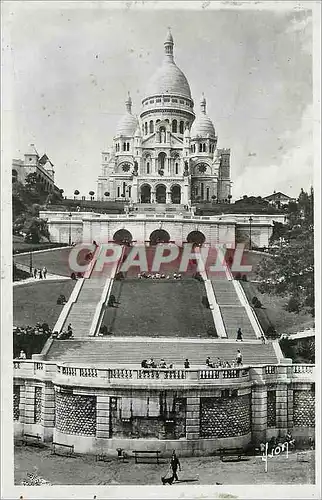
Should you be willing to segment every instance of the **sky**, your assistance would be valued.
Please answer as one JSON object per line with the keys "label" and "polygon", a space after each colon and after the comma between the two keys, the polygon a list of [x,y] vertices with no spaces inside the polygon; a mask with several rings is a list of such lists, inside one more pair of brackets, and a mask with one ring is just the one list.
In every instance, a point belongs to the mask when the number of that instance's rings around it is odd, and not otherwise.
{"label": "sky", "polygon": [[124,115],[127,92],[132,93],[133,113],[139,115],[148,80],[162,63],[164,41],[169,25],[173,33],[175,62],[187,77],[195,104],[195,112],[199,113],[200,96],[204,93],[207,100],[207,112],[214,124],[218,138],[218,147],[231,148],[232,199],[237,199],[245,194],[266,196],[277,190],[296,197],[301,188],[309,189],[313,182],[313,135],[312,58],[312,12],[306,8],[295,8],[291,2],[280,2],[284,8],[274,10],[258,2],[247,7],[205,2],[129,2],[121,4],[110,2],[7,2],[3,9],[5,65],[4,115],[8,124],[5,157],[9,165],[12,158],[22,158],[30,143],[34,143],[41,156],[45,151],[55,166],[56,184],[70,196],[77,188],[83,195],[96,190],[97,177],[100,173],[101,152],[111,145],[118,121]]}

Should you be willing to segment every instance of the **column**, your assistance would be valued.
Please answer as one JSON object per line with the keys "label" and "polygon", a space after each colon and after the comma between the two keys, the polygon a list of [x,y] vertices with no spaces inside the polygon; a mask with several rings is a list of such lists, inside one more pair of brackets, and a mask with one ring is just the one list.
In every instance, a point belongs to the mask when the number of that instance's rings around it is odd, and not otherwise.
{"label": "column", "polygon": [[200,421],[200,397],[196,395],[191,395],[187,397],[186,416],[186,434],[187,440],[199,439]]}
{"label": "column", "polygon": [[183,185],[183,187],[181,184],[181,204],[186,205],[188,205],[189,195],[189,185],[188,178],[185,178]]}
{"label": "column", "polygon": [[155,190],[151,190],[151,203],[155,203],[156,201],[155,197],[156,193]]}
{"label": "column", "polygon": [[253,388],[252,393],[252,436],[254,441],[261,441],[265,442],[266,438],[267,422],[267,395],[266,388],[263,386]]}
{"label": "column", "polygon": [[286,434],[288,427],[288,403],[287,384],[283,384],[279,383],[276,390],[276,425],[279,429],[282,434]]}
{"label": "column", "polygon": [[288,429],[292,429],[293,427],[293,388],[292,388],[288,386],[287,391],[287,398],[288,422],[288,426],[287,424]]}
{"label": "column", "polygon": [[171,192],[169,188],[167,186],[166,195],[166,203],[169,204],[171,203]]}
{"label": "column", "polygon": [[25,408],[23,418],[23,423],[28,424],[34,424],[35,401],[35,387],[30,385],[26,382],[25,389]]}
{"label": "column", "polygon": [[110,439],[110,396],[104,395],[98,395],[96,403],[96,438]]}
{"label": "column", "polygon": [[53,385],[45,385],[42,389],[42,417],[41,421],[43,428],[43,433],[44,441],[50,441],[53,436],[53,432],[55,424],[55,393]]}

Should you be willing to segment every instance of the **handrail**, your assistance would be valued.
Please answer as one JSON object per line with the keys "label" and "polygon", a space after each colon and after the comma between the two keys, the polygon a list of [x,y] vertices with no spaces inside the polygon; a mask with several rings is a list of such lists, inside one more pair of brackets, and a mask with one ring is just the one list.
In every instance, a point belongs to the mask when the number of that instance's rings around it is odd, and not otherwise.
{"label": "handrail", "polygon": [[81,279],[78,279],[72,292],[68,300],[64,306],[55,325],[53,329],[53,331],[58,331],[56,332],[60,333],[66,321],[72,307],[75,302],[76,302],[84,282],[84,278],[79,278]]}

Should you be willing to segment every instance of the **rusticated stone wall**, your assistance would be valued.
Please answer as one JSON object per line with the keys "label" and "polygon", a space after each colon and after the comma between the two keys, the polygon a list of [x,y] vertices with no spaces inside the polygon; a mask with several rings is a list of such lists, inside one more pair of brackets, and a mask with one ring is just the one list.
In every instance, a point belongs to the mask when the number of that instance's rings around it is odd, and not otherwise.
{"label": "rusticated stone wall", "polygon": [[293,426],[314,427],[315,425],[315,394],[313,391],[297,390],[293,390]]}
{"label": "rusticated stone wall", "polygon": [[271,391],[267,391],[267,427],[276,427],[276,391],[274,390],[269,390]]}
{"label": "rusticated stone wall", "polygon": [[13,390],[13,416],[15,421],[19,421],[20,415],[20,386],[18,385],[14,385]]}
{"label": "rusticated stone wall", "polygon": [[130,399],[126,398],[111,398],[110,405],[111,438],[139,438],[174,439],[178,439],[186,436],[186,398],[168,398],[167,402],[163,394],[160,392],[159,397],[139,399],[135,398]]}
{"label": "rusticated stone wall", "polygon": [[96,436],[96,396],[85,396],[60,393],[56,393],[56,405],[55,409],[56,423],[56,429],[67,434],[73,434],[85,436]]}
{"label": "rusticated stone wall", "polygon": [[34,414],[34,423],[41,423],[42,411],[42,388],[40,387],[35,387],[35,395]]}
{"label": "rusticated stone wall", "polygon": [[251,429],[251,400],[250,393],[242,396],[207,398],[200,398],[200,437],[207,438],[224,438],[240,436],[249,433]]}

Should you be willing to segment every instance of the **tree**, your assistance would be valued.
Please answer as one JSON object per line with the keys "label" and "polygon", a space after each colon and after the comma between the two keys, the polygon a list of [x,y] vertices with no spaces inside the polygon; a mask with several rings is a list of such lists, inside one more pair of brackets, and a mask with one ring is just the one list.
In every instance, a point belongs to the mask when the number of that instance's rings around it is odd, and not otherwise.
{"label": "tree", "polygon": [[[274,249],[273,259],[265,259],[260,262],[257,273],[261,281],[260,288],[262,291],[288,297],[288,307],[294,310],[307,310],[314,316],[314,243],[313,220],[313,190],[309,196],[302,190],[297,203],[297,210],[290,213],[288,219],[287,223],[284,228],[284,246]],[[280,235],[281,228],[277,229]]]}
{"label": "tree", "polygon": [[25,239],[27,242],[38,243],[41,241],[42,237],[45,237],[50,242],[50,237],[46,219],[41,219],[41,218],[34,217],[28,221],[25,228],[26,234]]}
{"label": "tree", "polygon": [[74,200],[75,198],[75,197],[79,195],[80,194],[79,190],[76,189],[74,192]]}

